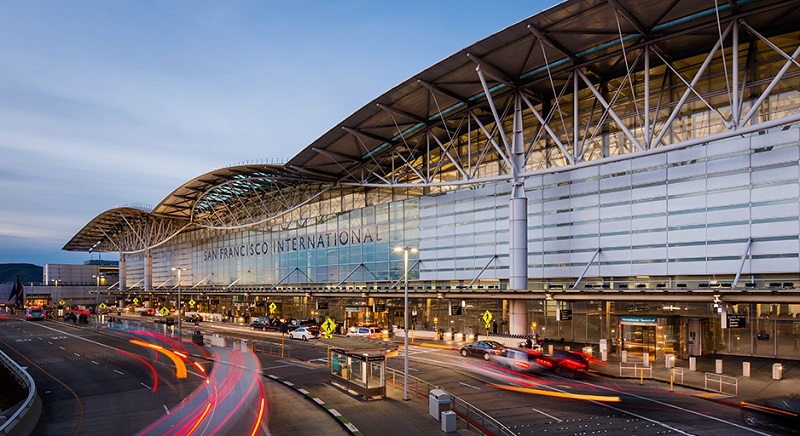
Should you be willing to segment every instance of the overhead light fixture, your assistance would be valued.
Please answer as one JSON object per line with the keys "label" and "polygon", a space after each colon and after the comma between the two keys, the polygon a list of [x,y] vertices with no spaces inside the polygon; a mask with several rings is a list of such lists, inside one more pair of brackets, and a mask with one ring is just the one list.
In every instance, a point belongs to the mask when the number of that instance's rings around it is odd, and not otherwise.
{"label": "overhead light fixture", "polygon": [[553,301],[553,299],[552,294],[548,293],[546,293],[545,296],[547,301]]}

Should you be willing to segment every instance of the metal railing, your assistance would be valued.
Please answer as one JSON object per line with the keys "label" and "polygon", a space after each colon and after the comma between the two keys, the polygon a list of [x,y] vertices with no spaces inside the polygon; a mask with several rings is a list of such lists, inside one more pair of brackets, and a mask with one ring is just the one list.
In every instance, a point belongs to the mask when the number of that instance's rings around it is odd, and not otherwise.
{"label": "metal railing", "polygon": [[[451,411],[455,412],[457,417],[461,420],[465,422],[468,428],[484,435],[509,436],[517,435],[501,423],[484,412],[469,403],[448,392],[451,398]],[[427,398],[430,391],[434,389],[441,389],[441,387],[425,381],[416,377],[409,375],[409,391]],[[390,368],[386,368],[388,373],[386,378],[387,382],[397,387],[403,388],[403,380],[404,372]]]}
{"label": "metal railing", "polygon": [[628,365],[621,363],[620,366],[620,377],[624,376],[623,375],[623,371],[631,370],[634,372],[634,376],[644,377],[644,373],[648,371],[648,378],[652,378],[652,370],[653,368],[650,364],[646,365],[638,363],[633,363],[633,365]]}
{"label": "metal railing", "polygon": [[734,386],[734,395],[738,395],[738,380],[736,377],[728,376],[720,374],[705,372],[704,381],[704,386],[706,390],[709,390],[709,382],[719,385],[718,392],[724,393],[724,386]]}
{"label": "metal railing", "polygon": [[677,377],[679,374],[680,378],[680,384],[683,384],[684,376],[684,368],[680,367],[675,367],[671,369],[673,380],[677,382]]}
{"label": "metal railing", "polygon": [[263,341],[253,340],[248,339],[248,343],[252,345],[252,351],[255,353],[262,353],[275,356],[280,356],[283,354],[283,358],[291,358],[292,347],[284,344],[283,346],[279,343]]}

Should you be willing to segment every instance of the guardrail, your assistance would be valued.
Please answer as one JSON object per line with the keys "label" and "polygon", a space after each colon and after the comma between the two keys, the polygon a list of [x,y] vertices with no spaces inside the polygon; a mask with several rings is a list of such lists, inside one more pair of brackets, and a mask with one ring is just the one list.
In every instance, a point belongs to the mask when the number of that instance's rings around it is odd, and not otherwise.
{"label": "guardrail", "polygon": [[252,351],[255,353],[263,353],[276,356],[280,356],[283,354],[283,358],[291,358],[291,353],[292,347],[290,346],[282,345],[278,343],[254,340],[248,339],[248,343],[252,345]]}
{"label": "guardrail", "polygon": [[[451,411],[455,412],[457,417],[462,420],[467,424],[468,428],[476,431],[483,435],[502,436],[515,436],[516,434],[501,423],[476,407],[454,395],[450,393],[451,399]],[[409,375],[409,391],[427,398],[430,391],[434,389],[439,389],[442,387],[430,383],[416,377]],[[390,368],[386,368],[387,374],[386,382],[398,387],[403,388],[403,380],[404,372]]]}
{"label": "guardrail", "polygon": [[725,386],[734,386],[734,395],[738,395],[738,379],[735,377],[719,374],[706,372],[704,378],[704,386],[706,390],[709,390],[709,382],[715,383],[719,383],[719,388],[718,392],[723,393]]}
{"label": "guardrail", "polygon": [[15,434],[30,434],[35,427],[41,414],[41,401],[37,394],[35,382],[27,372],[8,356],[4,352],[0,351],[0,363],[7,367],[15,377],[24,387],[28,388],[28,397],[18,405],[16,410],[4,423],[0,424],[0,436]]}
{"label": "guardrail", "polygon": [[623,375],[623,371],[631,370],[634,372],[634,376],[644,377],[644,372],[649,372],[648,378],[652,378],[652,371],[653,367],[651,365],[647,365],[636,363],[632,365],[627,365],[620,363],[620,377],[624,376]]}
{"label": "guardrail", "polygon": [[680,367],[675,367],[671,369],[673,380],[677,381],[677,376],[680,375],[680,384],[683,384],[684,376],[684,368]]}

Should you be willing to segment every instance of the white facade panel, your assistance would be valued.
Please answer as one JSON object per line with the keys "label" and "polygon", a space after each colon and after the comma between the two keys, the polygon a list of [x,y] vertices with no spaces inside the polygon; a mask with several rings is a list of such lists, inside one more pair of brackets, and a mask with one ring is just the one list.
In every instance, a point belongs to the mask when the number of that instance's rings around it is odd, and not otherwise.
{"label": "white facade panel", "polygon": [[749,189],[750,179],[749,171],[745,170],[731,174],[720,175],[712,177],[708,177],[706,184],[708,191],[712,191],[737,187],[741,187],[743,189]]}
{"label": "white facade panel", "polygon": [[706,206],[709,208],[713,208],[721,206],[740,205],[748,206],[749,200],[749,190],[743,188],[740,189],[718,192],[708,194],[706,198]]}
{"label": "white facade panel", "polygon": [[797,235],[800,234],[800,222],[795,220],[793,221],[758,223],[753,223],[751,226],[751,233],[753,238],[759,238],[777,236]]}
{"label": "white facade panel", "polygon": [[632,203],[631,208],[631,215],[634,217],[642,215],[658,214],[662,213],[666,213],[667,208],[667,204],[666,200],[658,200],[656,201],[638,202]]}
{"label": "white facade panel", "polygon": [[750,154],[748,153],[709,160],[706,165],[707,173],[711,179],[713,175],[720,173],[726,173],[733,172],[746,174],[749,170],[750,160]]}
{"label": "white facade panel", "polygon": [[719,210],[711,210],[707,212],[707,223],[710,225],[714,224],[735,223],[745,222],[749,221],[750,209],[746,205],[741,207],[736,207],[726,208]]}
{"label": "white facade panel", "polygon": [[[791,239],[772,241],[774,240],[764,241],[754,241],[751,246],[751,255],[758,257],[763,255],[778,254],[791,254],[800,253],[800,239],[796,238]],[[743,248],[741,251],[744,252]]]}
{"label": "white facade panel", "polygon": [[750,150],[750,137],[743,138],[737,137],[725,140],[709,143],[706,147],[706,155],[710,157],[715,156],[719,156],[744,152]]}
{"label": "white facade panel", "polygon": [[[796,163],[800,158],[800,149],[796,146],[777,146],[771,150],[760,152],[754,152],[751,156],[751,164],[754,168],[788,162],[792,162]],[[757,149],[759,147],[753,147]]]}
{"label": "white facade panel", "polygon": [[800,204],[794,201],[789,203],[762,205],[754,206],[750,209],[752,220],[758,220],[774,218],[791,217],[795,217],[800,216]]}
{"label": "white facade panel", "polygon": [[800,194],[800,190],[796,183],[775,185],[754,188],[751,193],[751,199],[752,203],[786,199],[795,199]]}
{"label": "white facade panel", "polygon": [[788,271],[796,271],[800,270],[800,262],[796,256],[791,258],[779,258],[757,259],[752,259],[751,266],[752,271],[764,274],[771,273],[784,273]]}
{"label": "white facade panel", "polygon": [[599,196],[596,194],[592,194],[588,195],[584,195],[576,197],[572,197],[570,200],[570,204],[573,209],[584,208],[595,206],[599,205]]}
{"label": "white facade panel", "polygon": [[751,175],[751,181],[754,186],[761,185],[766,185],[779,183],[784,184],[788,182],[796,182],[800,173],[800,169],[796,166],[784,166],[780,167],[766,168],[758,169],[754,168]]}
{"label": "white facade panel", "polygon": [[600,219],[604,220],[616,218],[626,218],[631,216],[631,203],[624,203],[618,205],[607,207],[601,208],[600,213]]}
{"label": "white facade panel", "polygon": [[667,188],[666,184],[633,189],[631,192],[631,200],[635,202],[641,200],[656,199],[656,200],[665,198],[667,194]]}
{"label": "white facade panel", "polygon": [[744,224],[738,225],[717,226],[707,227],[706,234],[707,241],[714,241],[736,239],[745,239],[749,237],[750,233],[750,226],[746,221]]}
{"label": "white facade panel", "polygon": [[590,208],[574,210],[570,214],[570,218],[571,222],[576,222],[597,221],[599,217],[599,207],[590,207]]}
{"label": "white facade panel", "polygon": [[694,259],[701,258],[705,259],[707,257],[706,252],[706,246],[704,243],[703,245],[691,246],[679,246],[675,247],[671,246],[668,249],[668,255],[669,259]]}
{"label": "white facade panel", "polygon": [[699,242],[706,242],[706,228],[695,228],[697,229],[675,230],[670,232],[668,236],[668,242],[671,244],[676,243]]}
{"label": "white facade panel", "polygon": [[668,201],[668,211],[671,213],[678,211],[680,211],[704,209],[706,204],[706,198],[705,194],[699,194],[697,195],[687,195],[689,196],[670,198]]}
{"label": "white facade panel", "polygon": [[638,214],[634,214],[634,217],[631,222],[631,229],[634,231],[645,230],[649,230],[651,229],[660,231],[666,235],[665,229],[667,224],[667,219],[666,215],[654,216],[648,216],[640,219]]}

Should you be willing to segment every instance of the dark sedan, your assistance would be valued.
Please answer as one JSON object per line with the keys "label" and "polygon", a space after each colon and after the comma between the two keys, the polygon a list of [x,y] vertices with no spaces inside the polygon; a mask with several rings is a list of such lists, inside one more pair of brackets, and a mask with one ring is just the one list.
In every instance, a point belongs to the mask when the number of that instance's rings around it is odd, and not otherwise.
{"label": "dark sedan", "polygon": [[482,357],[488,361],[490,358],[490,354],[496,354],[506,349],[507,347],[496,341],[487,340],[485,341],[476,341],[461,347],[460,354],[465,357],[469,356]]}
{"label": "dark sedan", "polygon": [[741,405],[743,419],[749,426],[762,428],[775,431],[784,432],[791,434],[800,434],[800,400],[789,398],[775,398],[762,401],[754,402],[742,402]]}

